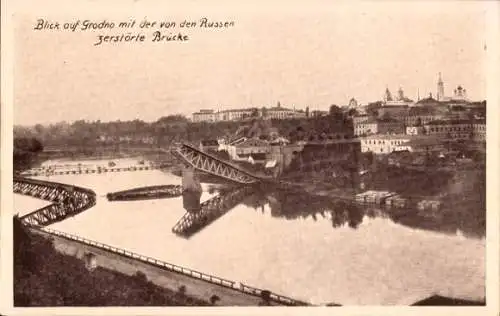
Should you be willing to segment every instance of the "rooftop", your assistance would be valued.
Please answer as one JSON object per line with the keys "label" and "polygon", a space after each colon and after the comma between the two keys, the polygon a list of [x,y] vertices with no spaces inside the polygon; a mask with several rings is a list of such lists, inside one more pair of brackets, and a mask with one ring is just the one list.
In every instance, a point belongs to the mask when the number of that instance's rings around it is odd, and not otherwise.
{"label": "rooftop", "polygon": [[435,99],[431,96],[430,97],[424,98],[416,102],[418,104],[423,104],[427,103],[427,104],[431,103],[434,104],[439,103],[439,101]]}
{"label": "rooftop", "polygon": [[416,137],[411,137],[409,141],[405,143],[405,145],[418,146],[428,146],[439,145],[443,144],[443,140],[439,138],[427,136],[414,136]]}
{"label": "rooftop", "polygon": [[396,119],[392,118],[377,118],[369,117],[366,121],[360,122],[356,124],[368,124],[385,123],[399,123],[400,121]]}
{"label": "rooftop", "polygon": [[251,138],[247,139],[243,140],[245,141],[239,142],[234,144],[234,146],[241,147],[265,147],[269,146],[269,143],[267,141],[256,138]]}
{"label": "rooftop", "polygon": [[448,125],[465,124],[471,124],[474,122],[471,120],[436,120],[434,121],[428,122],[428,123],[424,125]]}
{"label": "rooftop", "polygon": [[427,106],[416,106],[409,109],[409,113],[407,113],[411,116],[418,115],[434,115],[439,113],[435,107]]}
{"label": "rooftop", "polygon": [[274,106],[276,107],[267,108],[268,111],[291,111],[293,112],[294,110],[282,107],[280,107]]}
{"label": "rooftop", "polygon": [[201,143],[203,146],[218,146],[219,144],[220,143],[216,140],[202,140]]}
{"label": "rooftop", "polygon": [[415,136],[403,134],[377,134],[375,135],[371,135],[364,137],[360,137],[360,139],[368,139],[387,140],[399,140],[404,139],[406,140],[414,138]]}

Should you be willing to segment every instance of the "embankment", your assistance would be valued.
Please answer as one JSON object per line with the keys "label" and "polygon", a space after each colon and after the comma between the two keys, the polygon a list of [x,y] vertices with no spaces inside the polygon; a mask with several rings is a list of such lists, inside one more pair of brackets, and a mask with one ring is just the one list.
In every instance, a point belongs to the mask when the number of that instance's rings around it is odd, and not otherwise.
{"label": "embankment", "polygon": [[84,260],[91,260],[95,265],[130,276],[142,274],[154,284],[163,288],[176,291],[183,286],[186,294],[199,300],[208,301],[215,295],[219,298],[217,305],[234,306],[256,306],[265,303],[271,305],[305,305],[304,303],[263,290],[244,285],[240,283],[220,278],[137,254],[97,242],[84,239],[80,237],[45,229],[32,229],[32,232],[53,240],[54,247],[58,252]]}
{"label": "embankment", "polygon": [[[34,234],[26,228],[16,215],[14,222],[14,306],[21,307],[81,306],[203,306],[212,304],[208,302],[195,299],[186,294],[182,287],[174,291],[160,287],[147,280],[143,274],[138,273],[132,277],[103,267],[96,267],[90,270],[80,259],[56,251],[52,241],[38,234]],[[218,298],[214,296],[210,299],[213,305]]]}

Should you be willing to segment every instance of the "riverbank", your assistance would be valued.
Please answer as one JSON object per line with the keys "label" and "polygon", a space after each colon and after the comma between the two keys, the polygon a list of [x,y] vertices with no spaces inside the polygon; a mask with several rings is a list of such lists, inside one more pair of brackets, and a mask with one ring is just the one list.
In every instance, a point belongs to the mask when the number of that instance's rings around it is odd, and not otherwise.
{"label": "riverbank", "polygon": [[[404,174],[395,174],[401,177],[392,183],[386,182],[374,187],[380,190],[387,190],[388,188],[402,196],[414,201],[423,200],[427,198],[436,199],[442,203],[438,210],[421,210],[414,208],[401,208],[389,207],[384,204],[374,204],[369,207],[382,209],[393,221],[402,225],[419,229],[437,231],[448,234],[461,234],[474,238],[482,238],[486,235],[485,170],[457,170],[444,179],[440,179],[441,184],[435,183],[432,188],[432,179],[428,182],[419,180],[414,177],[410,179],[406,178]],[[335,201],[345,201],[361,207],[355,200],[356,194],[369,189],[351,188],[340,188],[334,183],[322,180],[306,179],[285,182],[284,187],[319,199]],[[371,177],[373,185],[380,176],[375,175]],[[406,184],[405,181],[413,181],[413,184]]]}
{"label": "riverbank", "polygon": [[[59,306],[204,306],[213,305],[209,302],[192,297],[185,293],[185,288],[179,288],[177,292],[160,287],[147,280],[143,274],[139,273],[133,276],[125,275],[103,267],[98,267],[90,272],[81,260],[71,256],[62,254],[56,251],[51,241],[39,235],[32,233],[23,226],[18,219],[14,217],[14,306],[20,307],[36,306],[40,307]],[[218,299],[214,297],[213,301],[214,305]]]}

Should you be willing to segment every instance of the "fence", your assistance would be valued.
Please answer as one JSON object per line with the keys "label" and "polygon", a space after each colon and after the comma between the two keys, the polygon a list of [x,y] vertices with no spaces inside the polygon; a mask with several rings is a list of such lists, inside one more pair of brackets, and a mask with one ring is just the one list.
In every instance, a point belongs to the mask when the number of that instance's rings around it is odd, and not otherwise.
{"label": "fence", "polygon": [[[158,267],[194,278],[215,284],[247,294],[258,296],[262,296],[263,292],[270,293],[264,290],[239,283],[186,268],[173,264],[165,262],[149,257],[98,242],[90,240],[74,235],[47,228],[37,227],[33,227],[33,229],[38,229],[47,233],[75,241],[117,254],[130,258],[135,259],[147,264],[151,264]],[[277,294],[271,292],[269,295],[270,299],[283,305],[296,306],[306,306],[310,304]]]}

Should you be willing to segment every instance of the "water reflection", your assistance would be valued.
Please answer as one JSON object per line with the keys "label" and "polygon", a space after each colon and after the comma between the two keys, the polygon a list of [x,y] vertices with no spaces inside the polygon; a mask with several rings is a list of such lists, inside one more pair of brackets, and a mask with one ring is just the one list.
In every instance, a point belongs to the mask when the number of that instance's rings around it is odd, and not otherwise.
{"label": "water reflection", "polygon": [[277,218],[283,218],[287,220],[294,220],[311,218],[315,221],[322,220],[330,220],[333,228],[337,228],[346,226],[356,230],[362,224],[365,218],[386,218],[395,223],[416,229],[428,230],[450,235],[457,235],[458,230],[461,236],[472,238],[484,238],[485,227],[480,212],[463,211],[454,207],[445,208],[438,214],[431,217],[420,213],[413,209],[392,209],[380,207],[369,207],[346,200],[341,200],[326,196],[320,196],[308,194],[302,191],[286,189],[276,186],[261,185],[261,186],[215,189],[219,195],[200,204],[201,193],[187,192],[183,193],[183,205],[187,212],[176,225],[191,225],[197,229],[183,227],[182,231],[189,231],[191,235],[204,228],[239,204],[252,208],[263,214],[265,207],[269,206],[271,216]]}
{"label": "water reflection", "polygon": [[247,196],[252,194],[253,188],[252,186],[240,186],[234,187],[220,189],[218,195],[200,204],[201,191],[184,190],[183,195],[183,204],[184,208],[187,212],[182,216],[172,229],[173,232],[182,237],[188,238],[203,229],[238,205]]}
{"label": "water reflection", "polygon": [[259,188],[255,190],[251,199],[246,199],[243,204],[254,208],[268,204],[271,211],[271,216],[276,217],[282,217],[288,220],[292,220],[311,217],[315,221],[321,218],[330,218],[334,228],[346,225],[352,228],[356,228],[362,223],[364,215],[363,209],[359,205],[328,197],[310,195],[303,192],[279,188],[275,188],[272,190]]}
{"label": "water reflection", "polygon": [[182,194],[183,206],[184,209],[188,212],[197,212],[201,209],[201,205],[200,201],[202,193],[202,191],[184,190]]}

